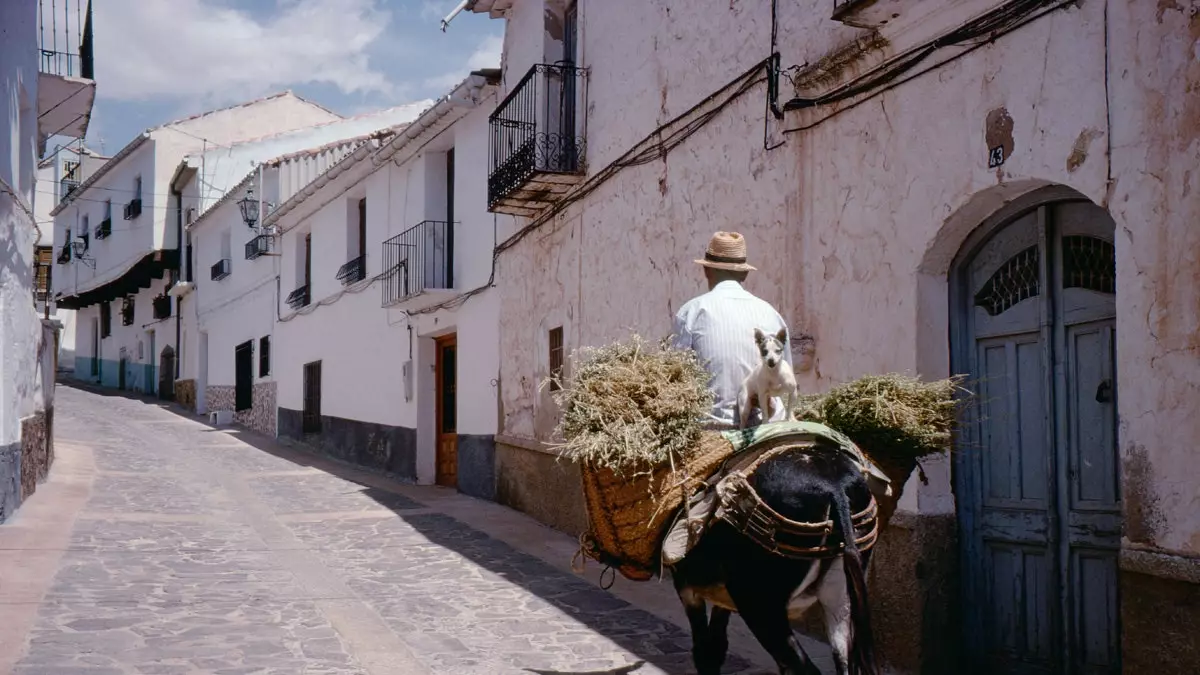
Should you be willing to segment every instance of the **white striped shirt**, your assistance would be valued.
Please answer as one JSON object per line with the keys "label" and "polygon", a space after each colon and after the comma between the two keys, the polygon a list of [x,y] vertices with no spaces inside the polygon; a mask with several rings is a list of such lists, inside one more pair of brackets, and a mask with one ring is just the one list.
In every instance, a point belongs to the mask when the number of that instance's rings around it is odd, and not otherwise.
{"label": "white striped shirt", "polygon": [[[710,291],[691,300],[681,307],[674,320],[675,347],[693,349],[712,376],[711,387],[716,397],[709,422],[737,426],[736,403],[738,394],[743,381],[762,359],[754,339],[754,328],[760,328],[769,335],[787,327],[782,317],[770,304],[748,292],[736,281],[728,280],[719,283]],[[770,421],[787,419],[784,402],[776,397],[773,401],[774,414]],[[784,356],[788,368],[793,367],[789,333],[789,341],[785,343]]]}

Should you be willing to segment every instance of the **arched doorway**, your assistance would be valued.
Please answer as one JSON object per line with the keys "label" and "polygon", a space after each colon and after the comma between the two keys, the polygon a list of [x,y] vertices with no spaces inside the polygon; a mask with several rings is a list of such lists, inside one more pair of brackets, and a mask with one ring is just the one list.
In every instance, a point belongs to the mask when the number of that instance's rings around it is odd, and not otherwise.
{"label": "arched doorway", "polygon": [[1085,199],[1061,199],[1031,198],[1004,218],[986,223],[965,244],[950,272],[952,359],[955,372],[970,373],[977,399],[967,416],[955,462],[955,483],[962,542],[965,643],[969,672],[994,675],[1120,673],[1118,572],[1121,520],[1116,434],[1114,221],[1104,209]]}

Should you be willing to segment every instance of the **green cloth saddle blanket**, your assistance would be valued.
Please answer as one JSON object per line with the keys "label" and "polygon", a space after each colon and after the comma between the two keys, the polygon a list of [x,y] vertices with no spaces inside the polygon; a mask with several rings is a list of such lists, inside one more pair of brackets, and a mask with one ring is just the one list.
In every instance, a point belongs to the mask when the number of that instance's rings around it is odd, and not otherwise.
{"label": "green cloth saddle blanket", "polygon": [[[804,421],[783,421],[763,424],[749,429],[722,431],[722,435],[733,445],[734,452],[731,458],[752,451],[766,443],[784,437],[800,442],[818,439],[835,444],[863,469],[870,489],[879,500],[891,494],[890,479],[845,435],[820,423]],[[699,540],[708,525],[717,505],[717,485],[724,476],[723,469],[709,479],[689,497],[686,504],[680,508],[663,541],[661,556],[664,565],[670,566],[679,562]]]}

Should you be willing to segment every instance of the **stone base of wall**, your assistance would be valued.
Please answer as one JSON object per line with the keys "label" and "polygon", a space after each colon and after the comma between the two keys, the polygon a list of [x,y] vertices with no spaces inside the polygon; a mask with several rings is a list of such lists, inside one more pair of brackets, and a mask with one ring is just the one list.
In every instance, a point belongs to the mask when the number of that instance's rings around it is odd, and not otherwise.
{"label": "stone base of wall", "polygon": [[495,468],[496,482],[495,501],[522,512],[555,529],[577,536],[587,529],[587,521],[581,478],[578,467],[573,463],[559,460],[557,455],[536,447],[530,447],[531,443],[522,440],[497,437],[495,447]]}
{"label": "stone base of wall", "polygon": [[22,502],[35,493],[38,484],[44,481],[48,475],[53,459],[52,429],[53,407],[23,419],[21,423],[20,498]]}
{"label": "stone base of wall", "polygon": [[416,480],[416,430],[404,427],[399,427],[330,416],[321,416],[321,431],[317,433],[304,433],[302,424],[303,416],[301,411],[278,407],[278,437],[302,442],[331,457],[351,464],[381,471],[411,480]]}
{"label": "stone base of wall", "polygon": [[0,525],[14,515],[21,502],[21,473],[20,468],[21,448],[20,443],[15,443],[0,447]]}
{"label": "stone base of wall", "polygon": [[[260,382],[252,386],[252,406],[249,410],[236,411],[234,415],[235,423],[271,436],[276,436],[276,382]],[[206,388],[206,406],[209,411],[233,411],[236,403],[236,390],[235,386],[219,385],[211,385]]]}
{"label": "stone base of wall", "polygon": [[1122,551],[1120,585],[1123,672],[1133,674],[1151,673],[1155,675],[1191,675],[1196,673],[1200,659],[1200,588],[1200,558],[1150,552]]}
{"label": "stone base of wall", "polygon": [[456,439],[457,447],[457,489],[464,494],[485,500],[494,501],[496,497],[496,479],[495,438],[491,435],[479,435],[459,434]]}
{"label": "stone base of wall", "polygon": [[882,660],[895,671],[927,675],[960,674],[961,618],[960,573],[956,516],[952,514],[928,516],[896,513],[872,554],[869,584],[874,633]]}
{"label": "stone base of wall", "polygon": [[194,379],[181,379],[175,381],[174,386],[175,401],[190,412],[196,413],[196,383]]}

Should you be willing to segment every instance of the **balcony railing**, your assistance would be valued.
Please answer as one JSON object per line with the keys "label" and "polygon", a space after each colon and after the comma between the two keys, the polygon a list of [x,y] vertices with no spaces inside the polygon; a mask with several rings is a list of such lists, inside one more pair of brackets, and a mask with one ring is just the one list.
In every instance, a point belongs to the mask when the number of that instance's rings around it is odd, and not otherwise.
{"label": "balcony railing", "polygon": [[142,200],[139,198],[132,200],[124,206],[123,213],[124,220],[130,220],[139,216],[142,211]]}
{"label": "balcony railing", "polygon": [[41,57],[39,67],[40,72],[60,76],[94,79],[92,9],[90,0],[39,0],[38,22],[39,48]]}
{"label": "balcony railing", "polygon": [[104,239],[110,236],[112,232],[112,227],[111,218],[106,218],[98,225],[95,231],[95,236],[97,240]]}
{"label": "balcony railing", "polygon": [[422,222],[400,234],[383,242],[384,275],[383,280],[383,306],[389,306],[419,294],[429,289],[453,289],[454,243],[454,223],[428,220]]}
{"label": "balcony railing", "polygon": [[538,174],[579,174],[583,171],[585,140],[579,133],[583,71],[572,64],[535,64],[490,116],[488,201],[490,209],[527,184]]}
{"label": "balcony railing", "polygon": [[336,279],[347,286],[365,279],[366,267],[365,260],[365,256],[359,256],[342,265],[337,272]]}
{"label": "balcony railing", "polygon": [[307,306],[310,302],[310,288],[307,284],[292,291],[286,299],[286,303],[294,310]]}
{"label": "balcony railing", "polygon": [[154,298],[152,302],[153,312],[154,319],[165,319],[171,317],[171,300],[170,296],[164,295],[159,295]]}
{"label": "balcony railing", "polygon": [[272,239],[270,235],[263,234],[255,237],[245,244],[245,260],[252,260],[269,252]]}
{"label": "balcony railing", "polygon": [[227,258],[219,261],[211,266],[211,279],[215,281],[228,277],[231,273],[231,260]]}
{"label": "balcony railing", "polygon": [[65,202],[68,198],[79,186],[80,182],[76,180],[68,179],[65,178],[60,181],[60,203]]}

